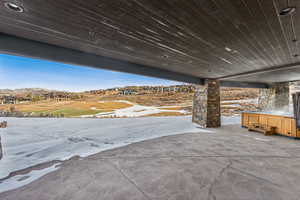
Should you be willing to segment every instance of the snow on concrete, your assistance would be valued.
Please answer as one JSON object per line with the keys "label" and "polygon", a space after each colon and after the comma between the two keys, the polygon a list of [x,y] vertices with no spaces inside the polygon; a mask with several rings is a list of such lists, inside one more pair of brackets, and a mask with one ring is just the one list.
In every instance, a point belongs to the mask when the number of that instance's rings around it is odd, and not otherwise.
{"label": "snow on concrete", "polygon": [[3,120],[8,121],[8,129],[1,129],[1,134],[3,146],[3,158],[0,162],[0,179],[6,176],[11,172],[26,168],[37,164],[55,160],[65,160],[75,155],[86,156],[105,150],[135,142],[162,136],[188,132],[198,132],[202,130],[192,123],[190,117],[151,117],[147,118],[143,118],[101,119],[78,119],[32,118],[7,118]]}
{"label": "snow on concrete", "polygon": [[[177,106],[165,106],[161,107],[151,106],[144,106],[127,101],[121,100],[113,102],[121,102],[126,103],[133,106],[130,107],[121,109],[117,109],[111,112],[102,112],[98,114],[94,115],[84,115],[80,117],[95,117],[99,118],[112,117],[138,117],[145,116],[153,114],[156,114],[164,112],[176,112],[184,114],[186,114],[189,112],[185,110],[169,110],[165,108],[179,107]],[[100,101],[100,103],[101,103],[105,101]]]}
{"label": "snow on concrete", "polygon": [[[102,151],[122,146],[136,142],[155,138],[163,136],[195,132],[209,132],[212,130],[206,129],[201,129],[198,125],[191,122],[191,116],[180,116],[178,117],[158,117],[136,118],[97,119],[74,119],[62,118],[58,119],[52,118],[0,118],[0,121],[4,120],[8,121],[8,128],[0,130],[3,146],[3,157],[0,161],[0,179],[9,175],[9,173],[54,160],[65,160],[77,155],[84,157]],[[4,181],[0,182],[0,192],[13,188],[11,185],[23,185],[36,179],[54,169],[50,168],[12,177]],[[239,115],[235,117],[226,117],[221,119],[223,124],[231,124],[240,123]]]}
{"label": "snow on concrete", "polygon": [[39,170],[33,170],[28,173],[29,174],[23,175],[17,175],[5,180],[4,181],[0,183],[0,193],[3,192],[21,187],[30,183],[45,175],[58,169],[59,169],[58,164],[54,164],[53,166]]}

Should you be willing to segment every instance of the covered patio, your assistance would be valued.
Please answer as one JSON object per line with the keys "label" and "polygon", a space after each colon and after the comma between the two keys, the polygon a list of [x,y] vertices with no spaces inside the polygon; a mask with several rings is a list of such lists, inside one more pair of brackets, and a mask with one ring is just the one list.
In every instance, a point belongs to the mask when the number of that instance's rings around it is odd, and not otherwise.
{"label": "covered patio", "polygon": [[169,136],[137,143],[116,149],[102,152],[85,158],[75,157],[62,163],[58,170],[48,174],[36,181],[21,188],[0,194],[0,199],[7,200],[32,200],[57,199],[61,200],[98,199],[114,200],[119,199],[144,200],[155,199],[220,199],[224,200],[241,199],[245,200],[262,199],[268,199],[277,200],[281,199],[298,200],[299,196],[300,173],[299,168],[300,156],[299,141],[281,136],[264,136],[260,133],[250,132],[235,125],[226,125],[217,129],[211,129],[207,132],[195,133],[187,133],[179,135]]}
{"label": "covered patio", "polygon": [[300,80],[300,53],[299,46],[300,28],[299,1],[293,0],[188,0],[92,0],[88,1],[76,0],[49,1],[31,0],[6,0],[0,2],[0,53],[36,58],[77,65],[131,73],[196,84],[198,88],[195,95],[193,111],[193,121],[205,128],[209,128],[207,132],[181,134],[140,142],[112,150],[106,151],[84,158],[75,157],[62,163],[60,168],[25,186],[15,190],[0,193],[0,200],[42,200],[55,199],[59,200],[100,199],[160,200],[171,199],[186,200],[190,199],[227,200],[279,199],[298,200],[300,192],[300,149],[298,140],[279,136],[267,136],[257,133],[249,132],[238,125],[221,125],[220,104],[220,87],[244,87],[261,89],[261,105],[263,110],[275,110],[284,108],[289,105],[289,82]]}
{"label": "covered patio", "polygon": [[204,127],[220,127],[220,106],[219,87],[237,87],[270,88],[262,92],[267,102],[271,102],[272,106],[266,105],[269,109],[281,109],[290,103],[286,97],[289,91],[285,89],[290,81],[299,80],[300,59],[299,54],[300,21],[298,9],[300,2],[295,0],[284,1],[280,0],[249,0],[227,1],[214,0],[192,1],[180,1],[115,0],[110,2],[101,0],[94,0],[84,3],[80,0],[48,1],[41,2],[36,0],[24,1],[1,1],[0,8],[0,53],[31,57],[78,65],[112,70],[174,80],[199,85],[194,102],[194,114],[193,121]]}

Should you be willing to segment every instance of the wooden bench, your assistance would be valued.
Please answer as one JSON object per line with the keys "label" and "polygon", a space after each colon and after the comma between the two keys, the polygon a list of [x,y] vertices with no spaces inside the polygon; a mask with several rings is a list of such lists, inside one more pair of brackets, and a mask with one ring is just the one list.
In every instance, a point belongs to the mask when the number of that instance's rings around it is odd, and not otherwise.
{"label": "wooden bench", "polygon": [[276,127],[269,126],[261,124],[255,123],[251,124],[250,124],[248,128],[248,131],[254,131],[264,133],[264,135],[272,135],[276,133]]}

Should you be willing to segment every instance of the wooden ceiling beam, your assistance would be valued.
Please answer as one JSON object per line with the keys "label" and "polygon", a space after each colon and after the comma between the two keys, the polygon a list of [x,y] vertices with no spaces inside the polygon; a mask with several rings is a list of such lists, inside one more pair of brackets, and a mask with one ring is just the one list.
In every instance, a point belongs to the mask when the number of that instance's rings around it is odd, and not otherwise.
{"label": "wooden ceiling beam", "polygon": [[220,81],[221,88],[222,87],[230,87],[247,88],[269,88],[269,84],[265,83],[257,82],[247,82],[231,81]]}
{"label": "wooden ceiling beam", "polygon": [[300,68],[300,62],[298,62],[294,63],[280,66],[272,67],[271,67],[267,69],[256,70],[242,73],[235,74],[227,76],[217,78],[219,79],[217,80],[230,80],[238,78],[253,76],[260,74],[275,72],[277,71],[288,70],[299,68]]}
{"label": "wooden ceiling beam", "polygon": [[17,37],[1,33],[0,34],[0,53],[21,56],[34,58],[75,65],[77,65],[109,70],[122,72],[142,75],[159,78],[195,84],[204,84],[204,79],[197,77],[189,75],[179,73],[157,68],[116,59],[101,56],[83,52],[76,50],[66,48],[30,40]]}
{"label": "wooden ceiling beam", "polygon": [[[2,33],[0,33],[0,53],[21,56],[53,61],[58,62],[75,65],[86,66],[101,69],[105,69],[109,70],[122,72],[142,75],[165,79],[177,81],[194,84],[198,84],[203,85],[205,78],[198,77],[179,73],[144,65],[134,63],[111,58],[101,56],[83,52],[76,50],[66,48],[26,39],[13,36]],[[264,83],[241,82],[233,81],[221,81],[221,87],[232,87],[255,88],[265,88],[269,86]]]}

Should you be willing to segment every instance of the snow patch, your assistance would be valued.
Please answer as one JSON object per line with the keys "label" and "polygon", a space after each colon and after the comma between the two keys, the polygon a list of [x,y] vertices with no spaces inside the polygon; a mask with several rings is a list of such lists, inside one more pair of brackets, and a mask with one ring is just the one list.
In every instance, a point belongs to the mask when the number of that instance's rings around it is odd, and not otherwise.
{"label": "snow patch", "polygon": [[54,160],[65,160],[77,155],[82,156],[86,156],[97,153],[101,151],[126,145],[131,143],[163,136],[192,132],[208,131],[206,130],[197,128],[197,125],[192,123],[190,115],[181,117],[154,117],[142,118],[92,119],[71,119],[65,118],[61,119],[49,118],[1,118],[8,121],[8,128],[2,130],[1,135],[3,151],[3,157],[0,161],[0,179],[9,175],[9,173]]}
{"label": "snow patch", "polygon": [[[169,108],[173,106],[168,107],[168,106],[161,107],[149,106],[144,106],[127,101],[121,100],[118,101],[112,101],[115,102],[119,102],[128,104],[133,106],[127,108],[117,109],[113,111],[109,112],[103,112],[93,115],[84,115],[80,116],[83,118],[92,117],[102,118],[117,117],[140,117],[155,114],[166,112],[172,112],[177,113],[188,114],[189,112],[185,110],[173,110],[163,109],[165,108]],[[105,103],[105,101],[99,101],[99,103]]]}
{"label": "snow patch", "polygon": [[231,104],[240,103],[247,103],[258,104],[258,98],[254,98],[256,99],[250,99],[236,100],[226,100],[220,102],[222,103],[233,103]]}
{"label": "snow patch", "polygon": [[[0,121],[4,120],[8,121],[8,128],[0,130],[2,142],[3,152],[3,157],[0,161],[0,179],[8,176],[10,173],[43,163],[49,162],[55,160],[66,160],[76,155],[84,157],[106,150],[123,146],[137,142],[156,138],[164,136],[188,133],[211,132],[209,129],[201,129],[197,124],[193,124],[190,116],[181,116],[177,117],[161,117],[133,118],[100,119],[52,118],[0,118]],[[27,174],[14,176],[1,182],[0,183],[0,192],[16,188],[31,182],[44,175],[57,169],[56,165],[50,168],[31,172]],[[240,123],[239,115],[234,117],[222,117],[222,123],[223,125]]]}
{"label": "snow patch", "polygon": [[50,167],[40,170],[32,170],[30,173],[22,175],[17,175],[5,180],[1,182],[0,183],[0,193],[3,192],[15,189],[21,187],[30,183],[45,175],[58,169],[60,164],[56,164]]}

